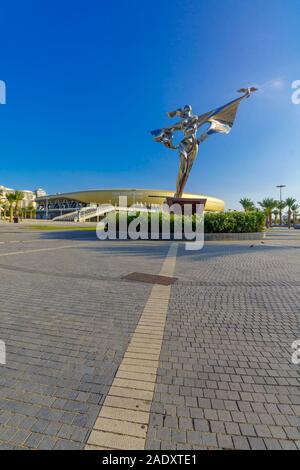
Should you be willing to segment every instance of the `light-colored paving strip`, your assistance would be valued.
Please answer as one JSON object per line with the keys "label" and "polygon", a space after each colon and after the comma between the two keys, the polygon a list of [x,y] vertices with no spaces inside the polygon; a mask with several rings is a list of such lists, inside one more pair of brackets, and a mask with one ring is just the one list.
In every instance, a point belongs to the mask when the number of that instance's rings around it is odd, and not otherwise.
{"label": "light-colored paving strip", "polygon": [[[2,241],[1,240],[0,245],[7,244],[25,243],[30,243],[49,242],[56,242],[60,240],[54,239],[38,239],[32,238],[34,239],[26,240],[10,240]],[[1,236],[1,231],[0,234]]]}
{"label": "light-colored paving strip", "polygon": [[[113,449],[126,450],[133,450],[144,449],[145,445],[147,430],[159,363],[159,359],[168,309],[171,286],[154,285],[135,331],[106,398],[87,443],[85,450]],[[173,243],[170,247],[166,258],[159,274],[172,277],[175,268],[178,243]]]}
{"label": "light-colored paving strip", "polygon": [[27,254],[39,252],[50,251],[54,251],[64,249],[81,247],[85,247],[87,246],[86,242],[85,244],[80,243],[82,244],[77,244],[60,246],[56,247],[44,248],[28,250],[21,250],[16,252],[0,253],[0,257],[11,256],[23,254]]}

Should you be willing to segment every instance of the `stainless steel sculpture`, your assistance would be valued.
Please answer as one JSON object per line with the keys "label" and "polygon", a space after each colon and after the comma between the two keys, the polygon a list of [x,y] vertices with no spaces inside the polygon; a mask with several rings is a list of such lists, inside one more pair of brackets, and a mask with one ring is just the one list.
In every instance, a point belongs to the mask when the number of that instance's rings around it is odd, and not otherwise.
{"label": "stainless steel sculpture", "polygon": [[[233,126],[239,104],[244,98],[248,98],[252,92],[258,89],[254,87],[249,88],[243,88],[239,90],[243,95],[227,104],[201,115],[192,114],[192,107],[189,105],[166,114],[170,118],[177,116],[183,119],[169,127],[151,131],[155,141],[163,144],[168,148],[179,151],[180,162],[176,186],[175,198],[181,198],[193,164],[197,156],[199,145],[210,135],[214,133],[221,133],[228,134]],[[173,135],[175,131],[182,131],[184,136],[177,146],[173,144]],[[197,139],[197,132],[200,127],[206,123],[210,124],[209,128],[205,131]]]}

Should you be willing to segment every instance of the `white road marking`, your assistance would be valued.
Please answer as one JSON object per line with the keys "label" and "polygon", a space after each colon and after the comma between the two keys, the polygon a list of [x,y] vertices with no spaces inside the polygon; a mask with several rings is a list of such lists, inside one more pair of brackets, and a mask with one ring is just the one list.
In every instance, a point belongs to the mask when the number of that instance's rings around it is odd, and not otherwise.
{"label": "white road marking", "polygon": [[0,253],[0,257],[11,256],[23,254],[27,254],[41,252],[50,251],[54,251],[64,249],[81,247],[85,247],[88,245],[86,244],[74,244],[72,245],[67,245],[55,247],[48,248],[44,248],[28,250],[21,250],[16,252]]}

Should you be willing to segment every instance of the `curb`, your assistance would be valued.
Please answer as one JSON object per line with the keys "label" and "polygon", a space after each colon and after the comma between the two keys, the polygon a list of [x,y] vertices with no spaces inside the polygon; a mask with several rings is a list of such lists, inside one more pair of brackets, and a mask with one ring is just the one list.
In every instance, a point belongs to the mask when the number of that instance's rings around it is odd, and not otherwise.
{"label": "curb", "polygon": [[266,238],[266,232],[255,232],[251,233],[205,233],[204,237],[205,241],[221,241],[232,240],[230,241],[239,240],[261,240],[265,238]]}

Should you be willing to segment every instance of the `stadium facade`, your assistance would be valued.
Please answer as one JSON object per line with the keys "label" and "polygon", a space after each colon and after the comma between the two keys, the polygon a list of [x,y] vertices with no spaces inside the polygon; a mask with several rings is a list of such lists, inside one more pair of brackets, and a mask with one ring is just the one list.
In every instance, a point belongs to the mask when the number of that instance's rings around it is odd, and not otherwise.
{"label": "stadium facade", "polygon": [[[155,205],[159,206],[163,204],[167,197],[172,197],[175,192],[166,190],[130,189],[104,189],[102,190],[89,190],[76,192],[53,194],[55,195],[45,195],[36,198],[37,210],[37,218],[42,219],[53,219],[57,217],[61,217],[66,214],[73,213],[87,207],[93,207],[106,204],[119,205],[119,197],[127,197],[127,205],[130,206],[134,205],[148,207]],[[203,198],[207,199],[205,210],[207,212],[220,212],[224,211],[224,201],[214,197],[196,194],[184,193],[183,198]]]}

